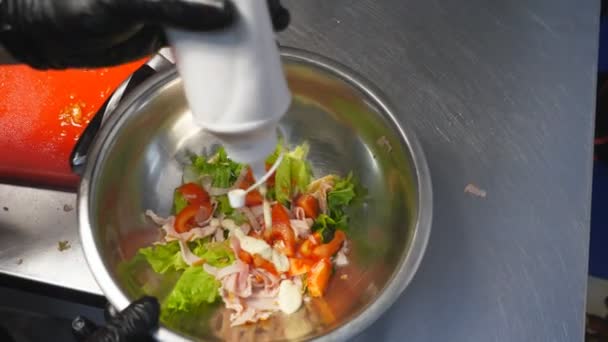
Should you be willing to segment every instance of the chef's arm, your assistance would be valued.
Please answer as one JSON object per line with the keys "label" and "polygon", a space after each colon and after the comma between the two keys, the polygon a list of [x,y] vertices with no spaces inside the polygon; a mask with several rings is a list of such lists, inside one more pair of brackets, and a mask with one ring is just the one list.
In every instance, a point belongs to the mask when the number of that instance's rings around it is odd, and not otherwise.
{"label": "chef's arm", "polygon": [[[195,31],[213,31],[226,29],[239,17],[232,0],[39,0],[0,0],[0,64],[15,63],[23,63],[39,69],[90,68],[117,65],[138,59],[153,54],[167,43],[164,33],[166,27]],[[283,30],[289,24],[289,12],[280,4],[280,0],[267,0],[274,27],[278,31]]]}

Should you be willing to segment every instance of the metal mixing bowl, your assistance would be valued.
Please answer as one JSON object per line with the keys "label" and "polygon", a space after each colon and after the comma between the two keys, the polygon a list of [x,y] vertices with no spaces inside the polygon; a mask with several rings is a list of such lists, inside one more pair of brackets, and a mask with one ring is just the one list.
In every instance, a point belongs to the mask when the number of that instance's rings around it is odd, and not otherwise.
{"label": "metal mixing bowl", "polygon": [[[221,305],[163,323],[156,336],[161,340],[191,339],[262,340],[300,340],[304,339],[343,340],[354,336],[372,323],[394,302],[410,282],[422,258],[430,232],[432,212],[431,182],[423,152],[414,138],[399,122],[396,115],[376,90],[345,67],[316,55],[293,49],[281,49],[290,88],[294,96],[292,105],[281,123],[290,144],[310,142],[310,158],[316,176],[335,173],[344,175],[351,171],[369,191],[366,200],[352,215],[350,233],[351,244],[350,265],[337,269],[324,298],[307,303],[300,311],[290,316],[279,315],[258,325],[230,328],[227,313]],[[180,183],[183,164],[189,152],[201,153],[211,151],[218,142],[193,124],[178,73],[172,68],[150,78],[123,102],[104,125],[91,149],[79,189],[78,210],[81,238],[87,260],[98,283],[109,300],[116,308],[122,309],[146,292],[162,300],[175,282],[176,276],[157,276],[145,262],[128,262],[140,247],[148,246],[159,238],[159,229],[142,215],[147,208],[168,216],[171,207],[173,190]]]}

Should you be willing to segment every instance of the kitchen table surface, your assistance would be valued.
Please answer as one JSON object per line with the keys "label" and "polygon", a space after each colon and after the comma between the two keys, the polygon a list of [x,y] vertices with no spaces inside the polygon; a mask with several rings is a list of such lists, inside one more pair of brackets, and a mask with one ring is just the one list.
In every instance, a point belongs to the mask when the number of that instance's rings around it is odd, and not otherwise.
{"label": "kitchen table surface", "polygon": [[[357,340],[464,341],[579,341],[583,339],[590,208],[593,126],[599,11],[599,1],[527,0],[496,1],[400,0],[307,0],[284,0],[292,11],[293,25],[279,37],[280,43],[311,50],[342,62],[376,84],[391,100],[402,124],[411,127],[423,145],[432,175],[434,196],[434,223],[428,248],[419,272],[399,300]],[[86,264],[78,239],[74,194],[4,185],[0,186],[0,272],[41,281],[95,294],[101,294]],[[66,241],[70,248],[60,251],[58,241]]]}

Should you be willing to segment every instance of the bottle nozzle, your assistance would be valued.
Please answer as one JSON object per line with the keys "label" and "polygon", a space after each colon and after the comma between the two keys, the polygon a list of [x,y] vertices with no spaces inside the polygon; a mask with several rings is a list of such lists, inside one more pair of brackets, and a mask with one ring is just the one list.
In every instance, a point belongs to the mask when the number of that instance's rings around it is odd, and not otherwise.
{"label": "bottle nozzle", "polygon": [[251,169],[252,167],[252,172],[257,182],[245,190],[241,189],[233,189],[228,193],[228,197],[231,207],[236,208],[242,208],[245,204],[245,200],[247,193],[255,189],[264,185],[264,184],[276,170],[282,161],[283,159],[284,153],[281,153],[275,162],[272,166],[267,172],[265,169],[265,162],[263,161],[250,164]]}

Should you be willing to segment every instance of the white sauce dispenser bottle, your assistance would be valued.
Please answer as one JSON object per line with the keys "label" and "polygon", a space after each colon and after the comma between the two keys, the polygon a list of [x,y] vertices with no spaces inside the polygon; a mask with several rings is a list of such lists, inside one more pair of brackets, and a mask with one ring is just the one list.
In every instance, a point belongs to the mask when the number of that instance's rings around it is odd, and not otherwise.
{"label": "white sauce dispenser bottle", "polygon": [[233,0],[238,13],[235,24],[229,29],[216,32],[189,32],[172,29],[166,31],[175,56],[177,69],[183,81],[185,91],[195,122],[222,142],[230,158],[240,163],[250,164],[257,180],[265,174],[264,160],[274,149],[277,143],[277,124],[290,106],[291,96],[285,78],[266,0]]}

